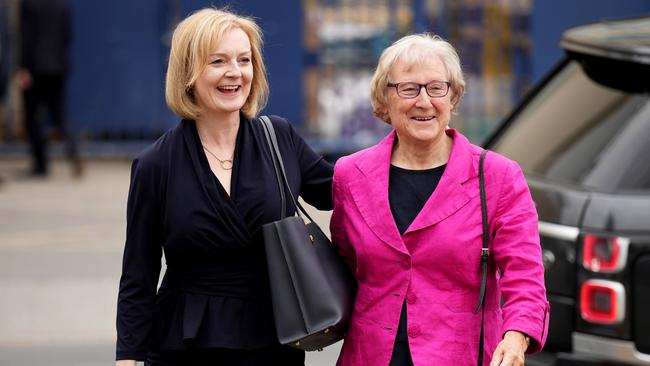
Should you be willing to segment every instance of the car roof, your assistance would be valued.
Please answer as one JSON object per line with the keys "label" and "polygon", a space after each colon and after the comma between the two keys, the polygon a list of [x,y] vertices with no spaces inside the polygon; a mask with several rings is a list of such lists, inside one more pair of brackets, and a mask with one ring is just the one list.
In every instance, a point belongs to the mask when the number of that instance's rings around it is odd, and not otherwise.
{"label": "car roof", "polygon": [[564,32],[560,43],[561,47],[570,52],[574,52],[596,56],[611,58],[645,64],[650,64],[650,16],[643,17],[604,21],[572,28]]}

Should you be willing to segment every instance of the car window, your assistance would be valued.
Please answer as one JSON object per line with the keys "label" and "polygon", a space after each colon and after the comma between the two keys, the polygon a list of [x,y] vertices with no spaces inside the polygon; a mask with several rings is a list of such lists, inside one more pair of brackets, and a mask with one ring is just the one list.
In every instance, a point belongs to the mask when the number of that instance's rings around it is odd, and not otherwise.
{"label": "car window", "polygon": [[650,100],[648,94],[634,94],[603,86],[592,81],[576,62],[570,61],[534,98],[516,117],[491,148],[519,162],[526,173],[545,177],[555,181],[579,185],[600,191],[609,192],[619,190],[650,190],[650,114]]}

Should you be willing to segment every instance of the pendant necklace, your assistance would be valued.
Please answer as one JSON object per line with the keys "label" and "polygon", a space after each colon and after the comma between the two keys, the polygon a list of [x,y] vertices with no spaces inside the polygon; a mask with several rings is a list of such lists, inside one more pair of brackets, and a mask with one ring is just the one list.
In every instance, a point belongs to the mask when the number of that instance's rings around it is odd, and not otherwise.
{"label": "pendant necklace", "polygon": [[233,155],[228,159],[221,159],[217,157],[214,153],[209,150],[203,145],[202,146],[205,151],[206,151],[218,161],[220,166],[223,170],[231,170],[233,167],[234,150]]}

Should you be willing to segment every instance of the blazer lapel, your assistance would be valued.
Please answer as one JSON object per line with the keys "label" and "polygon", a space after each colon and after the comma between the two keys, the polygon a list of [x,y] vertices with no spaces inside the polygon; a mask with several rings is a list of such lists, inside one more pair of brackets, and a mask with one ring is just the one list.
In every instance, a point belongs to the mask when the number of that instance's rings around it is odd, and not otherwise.
{"label": "blazer lapel", "polygon": [[373,148],[368,151],[355,163],[364,176],[360,179],[349,183],[350,192],[364,220],[373,232],[384,242],[398,251],[408,254],[407,250],[396,225],[390,209],[388,194],[388,189],[390,162],[395,133],[394,130]]}
{"label": "blazer lapel", "polygon": [[447,165],[439,183],[434,192],[404,234],[415,231],[434,225],[450,216],[464,206],[473,198],[479,194],[478,188],[474,189],[473,185],[467,184],[470,179],[478,177],[478,170],[474,165],[474,161],[469,141],[463,136],[453,129],[449,129],[445,132],[454,139],[452,149]]}

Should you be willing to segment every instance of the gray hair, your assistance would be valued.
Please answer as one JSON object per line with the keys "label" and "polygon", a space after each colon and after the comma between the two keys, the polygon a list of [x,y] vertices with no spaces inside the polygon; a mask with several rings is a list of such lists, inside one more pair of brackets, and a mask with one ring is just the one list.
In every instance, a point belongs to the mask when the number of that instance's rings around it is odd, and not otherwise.
{"label": "gray hair", "polygon": [[390,123],[389,117],[385,112],[387,101],[385,92],[389,73],[391,68],[398,60],[409,65],[414,65],[425,62],[433,57],[438,57],[446,68],[452,94],[451,98],[452,106],[452,112],[456,112],[465,89],[465,81],[458,54],[453,46],[439,36],[427,33],[420,33],[403,37],[384,50],[381,55],[371,82],[371,102],[374,114],[385,122]]}

